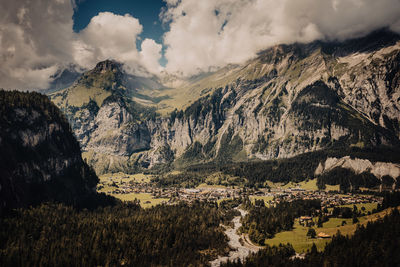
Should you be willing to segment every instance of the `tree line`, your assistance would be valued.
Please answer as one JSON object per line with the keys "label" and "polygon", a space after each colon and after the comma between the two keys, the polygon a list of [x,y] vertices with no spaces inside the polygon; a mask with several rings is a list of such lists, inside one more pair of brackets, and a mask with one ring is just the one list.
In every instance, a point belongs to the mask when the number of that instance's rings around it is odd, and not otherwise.
{"label": "tree line", "polygon": [[225,254],[229,249],[227,245],[227,239],[220,224],[223,215],[216,203],[196,202],[191,205],[181,203],[173,206],[160,205],[149,209],[141,209],[137,202],[129,204],[121,204],[97,209],[93,211],[79,210],[60,204],[44,204],[34,208],[17,210],[13,216],[3,217],[0,221],[0,266],[7,266],[165,266],[173,266],[206,265],[209,260],[219,254]]}
{"label": "tree line", "polygon": [[333,185],[339,184],[343,191],[355,190],[360,187],[374,187],[380,184],[380,180],[373,175],[369,173],[356,174],[350,170],[338,168],[319,176],[315,175],[315,171],[320,162],[324,162],[329,157],[342,157],[350,155],[351,158],[355,158],[368,159],[373,162],[381,161],[384,162],[400,162],[400,154],[398,149],[394,148],[379,146],[381,147],[364,147],[366,148],[351,147],[343,148],[343,147],[305,153],[288,159],[278,159],[263,161],[235,162],[235,163],[212,162],[194,165],[190,166],[185,169],[188,174],[195,173],[206,174],[204,173],[222,172],[226,174],[247,179],[246,187],[266,187],[265,182],[268,181],[285,183],[292,182],[300,182],[309,179],[317,178],[317,184],[321,190],[326,184]]}

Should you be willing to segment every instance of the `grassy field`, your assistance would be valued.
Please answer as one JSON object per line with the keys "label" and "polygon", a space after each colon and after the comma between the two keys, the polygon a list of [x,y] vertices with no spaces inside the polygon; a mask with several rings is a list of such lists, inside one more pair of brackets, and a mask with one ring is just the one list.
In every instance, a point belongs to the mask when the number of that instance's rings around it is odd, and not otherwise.
{"label": "grassy field", "polygon": [[[298,183],[290,182],[286,184],[280,183],[274,183],[270,181],[267,181],[266,184],[267,185],[271,188],[279,188],[283,189],[296,188],[301,188],[305,190],[308,190],[313,191],[318,190],[317,183],[317,179],[309,179],[311,180],[306,180]],[[339,185],[326,185],[326,187],[325,191],[339,191]]]}
{"label": "grassy field", "polygon": [[314,242],[319,250],[322,250],[327,242],[331,239],[311,239],[306,236],[308,229],[309,228],[301,226],[297,220],[296,220],[293,231],[286,231],[276,234],[274,238],[266,240],[265,243],[271,245],[278,245],[281,243],[285,244],[290,242],[298,253],[305,252],[308,248],[309,250]]}
{"label": "grassy field", "polygon": [[[373,210],[377,208],[377,203],[366,203],[364,204],[355,204],[359,212],[360,212],[365,215],[366,215]],[[338,207],[348,207],[352,209],[353,209],[354,204],[350,204],[346,205],[342,205]],[[366,208],[365,209],[365,211],[361,211],[362,207]],[[334,208],[331,208],[327,209],[331,211]]]}
{"label": "grassy field", "polygon": [[58,105],[66,106],[67,102],[70,106],[80,107],[85,104],[89,103],[90,99],[92,99],[96,102],[98,106],[101,106],[105,98],[111,95],[111,92],[105,90],[101,88],[95,87],[91,87],[87,88],[78,84],[77,86],[73,86],[69,89],[68,96],[65,100],[60,96],[59,92],[53,93],[51,96],[53,101]]}
{"label": "grassy field", "polygon": [[[314,242],[319,250],[322,250],[326,243],[330,241],[330,239],[312,239],[306,236],[307,230],[308,232],[308,227],[301,226],[296,219],[294,226],[294,230],[281,232],[275,235],[274,239],[269,239],[264,243],[271,245],[278,245],[281,243],[285,244],[287,243],[291,243],[296,251],[296,252],[300,253],[305,252],[310,248]],[[329,221],[324,223],[322,228],[318,228],[314,227],[317,234],[321,232],[331,235],[331,236],[337,233],[338,229],[342,235],[349,235],[353,234],[357,227],[357,224],[352,224],[352,219],[334,218],[330,218]],[[359,217],[359,224],[366,224],[370,221],[374,221],[381,218],[387,214],[388,210],[386,210],[381,212],[367,216]],[[342,221],[346,221],[345,225],[341,227]]]}
{"label": "grassy field", "polygon": [[250,196],[250,199],[253,204],[254,204],[256,199],[258,200],[262,199],[266,205],[267,207],[268,205],[268,201],[273,200],[273,196]]}
{"label": "grassy field", "polygon": [[[356,204],[357,209],[362,212],[361,209],[363,206],[365,209],[365,213],[372,212],[372,210],[377,208],[377,203],[368,203],[364,204]],[[348,204],[350,205],[343,205],[339,207],[348,207],[353,208],[354,205],[352,204]]]}
{"label": "grassy field", "polygon": [[133,174],[131,175],[120,172],[116,173],[110,173],[99,176],[100,182],[106,182],[110,181],[110,177],[113,181],[119,182],[117,181],[123,180],[121,181],[128,182],[133,181],[139,183],[149,183],[151,178],[151,175],[139,174]]}
{"label": "grassy field", "polygon": [[147,208],[160,204],[164,201],[166,202],[169,200],[166,198],[153,198],[152,194],[144,193],[130,193],[128,194],[113,194],[113,196],[123,201],[131,201],[136,200],[134,199],[140,200],[140,204],[143,208]]}
{"label": "grassy field", "polygon": [[111,185],[114,183],[119,186],[123,183],[129,183],[132,181],[139,183],[149,183],[152,175],[139,174],[135,174],[131,175],[120,172],[118,173],[113,173],[101,175],[99,178],[100,180],[100,184],[104,187],[97,191],[107,193],[123,201],[132,201],[136,199],[140,200],[140,205],[144,208],[154,206],[163,202],[164,201],[169,201],[165,198],[153,198],[151,194],[147,193],[128,193],[126,194],[108,193],[113,191],[117,188]]}
{"label": "grassy field", "polygon": [[307,190],[318,190],[318,188],[316,184],[316,179],[311,179],[313,180],[303,181],[299,183],[295,183],[291,182],[286,184],[280,188],[286,189],[298,187]]}
{"label": "grassy field", "polygon": [[340,191],[340,186],[338,185],[326,185],[325,191]]}

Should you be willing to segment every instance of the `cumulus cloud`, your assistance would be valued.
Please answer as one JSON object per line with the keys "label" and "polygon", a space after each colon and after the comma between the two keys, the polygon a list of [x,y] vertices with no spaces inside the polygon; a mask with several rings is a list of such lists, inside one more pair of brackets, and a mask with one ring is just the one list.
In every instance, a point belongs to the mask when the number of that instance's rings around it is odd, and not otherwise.
{"label": "cumulus cloud", "polygon": [[70,1],[63,1],[43,0],[31,1],[15,0],[13,1],[3,1],[0,11],[0,57],[1,61],[0,70],[0,87],[25,89],[32,88],[42,88],[46,86],[48,78],[56,69],[55,64],[68,60],[72,52],[71,46],[69,45],[73,35],[71,18],[73,14]]}
{"label": "cumulus cloud", "polygon": [[382,27],[389,27],[400,33],[400,0],[286,0],[282,1],[270,0],[221,0],[217,1],[211,0],[165,0],[167,7],[161,14],[162,21],[169,24],[170,29],[164,36],[164,43],[167,47],[165,56],[168,62],[166,67],[167,71],[191,75],[201,71],[207,71],[211,68],[223,66],[230,63],[240,63],[256,55],[258,51],[280,43],[309,42],[317,39],[334,40],[339,40],[361,36]]}
{"label": "cumulus cloud", "polygon": [[161,58],[162,45],[161,44],[157,44],[154,40],[146,38],[142,43],[141,46],[140,59],[145,68],[149,71],[153,73],[159,73],[163,70],[163,66],[162,68],[159,63],[159,59]]}
{"label": "cumulus cloud", "polygon": [[151,74],[158,74],[163,69],[158,62],[161,57],[162,44],[157,44],[153,39],[146,39],[142,42],[140,52],[136,47],[136,41],[143,29],[138,19],[135,18],[128,14],[123,16],[114,14],[109,12],[103,12],[92,18],[88,26],[77,35],[74,42],[74,59],[76,63],[87,68],[91,68],[95,64],[100,61],[107,59],[113,59],[125,64],[125,69],[132,74],[146,75]]}
{"label": "cumulus cloud", "polygon": [[138,36],[142,31],[142,26],[137,19],[128,14],[122,16],[107,12],[103,12],[92,18],[87,27],[78,34],[74,46],[77,52],[75,54],[75,60],[80,66],[90,67],[97,62],[111,58],[123,62],[128,62],[137,61],[138,57],[138,51],[136,50],[135,43]]}
{"label": "cumulus cloud", "polygon": [[[163,39],[167,62],[166,71],[186,75],[192,75],[202,71],[208,71],[232,63],[241,63],[255,56],[258,51],[280,43],[309,42],[317,39],[340,40],[361,36],[381,27],[388,27],[400,33],[400,0],[217,0],[165,0],[166,7],[159,16],[168,27]],[[143,28],[139,21],[131,15],[118,15],[108,12],[103,12],[92,18],[87,27],[78,33],[73,32],[73,12],[77,2],[82,0],[15,0],[2,2],[0,13],[0,87],[21,89],[46,88],[52,75],[61,65],[73,63],[86,68],[92,68],[99,60],[114,59],[124,63],[128,71],[143,75],[147,73],[157,74],[165,69],[158,64],[163,46],[150,39],[145,39],[137,49],[136,43],[140,38]]]}
{"label": "cumulus cloud", "polygon": [[126,64],[126,69],[134,73],[139,72],[143,75],[149,72],[157,74],[162,68],[156,65],[160,56],[161,46],[151,40],[145,40],[141,47],[141,52],[136,49],[136,41],[144,28],[137,19],[128,14],[123,16],[107,12],[100,13],[91,19],[87,27],[78,33],[73,32],[73,23],[72,19],[74,3],[69,0],[37,0],[33,1],[21,0],[5,1],[0,10],[0,58],[3,62],[0,66],[0,87],[20,89],[37,89],[46,88],[51,80],[50,76],[56,72],[59,67],[73,63],[86,68],[92,68],[97,62],[107,59],[114,59]]}

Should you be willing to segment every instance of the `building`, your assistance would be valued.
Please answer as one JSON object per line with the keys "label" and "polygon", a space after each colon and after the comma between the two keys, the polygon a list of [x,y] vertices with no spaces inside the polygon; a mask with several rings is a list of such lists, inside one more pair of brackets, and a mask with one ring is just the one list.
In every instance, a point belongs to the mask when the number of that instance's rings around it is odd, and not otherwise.
{"label": "building", "polygon": [[331,236],[330,235],[323,232],[319,232],[321,233],[318,233],[317,237],[320,238],[331,238]]}

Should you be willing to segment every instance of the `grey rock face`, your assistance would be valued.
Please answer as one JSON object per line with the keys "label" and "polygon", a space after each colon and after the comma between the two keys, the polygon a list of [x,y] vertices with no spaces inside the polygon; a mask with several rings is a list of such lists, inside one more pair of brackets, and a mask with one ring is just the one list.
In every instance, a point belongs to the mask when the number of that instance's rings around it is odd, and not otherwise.
{"label": "grey rock face", "polygon": [[114,103],[105,104],[99,111],[94,120],[95,129],[90,136],[90,140],[86,145],[85,149],[103,153],[113,154],[120,156],[128,156],[134,152],[149,149],[150,135],[147,128],[144,124],[133,123],[131,114],[129,114],[125,108],[114,102]]}

